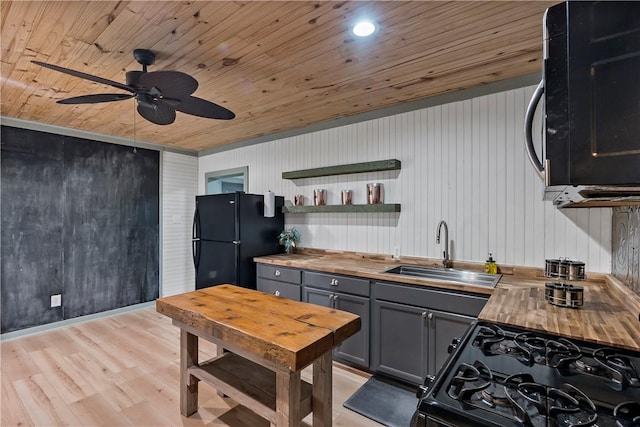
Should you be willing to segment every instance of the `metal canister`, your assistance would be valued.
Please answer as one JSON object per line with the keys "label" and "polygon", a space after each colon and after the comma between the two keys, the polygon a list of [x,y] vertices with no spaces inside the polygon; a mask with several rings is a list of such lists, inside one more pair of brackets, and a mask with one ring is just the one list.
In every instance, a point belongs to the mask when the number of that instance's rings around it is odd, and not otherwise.
{"label": "metal canister", "polygon": [[565,301],[566,306],[574,308],[582,306],[584,302],[584,292],[583,287],[570,285],[566,292],[566,303]]}
{"label": "metal canister", "polygon": [[342,190],[341,195],[341,201],[343,205],[350,205],[352,204],[353,194],[352,190]]}
{"label": "metal canister", "polygon": [[566,288],[567,287],[562,284],[555,284],[553,294],[552,304],[553,303],[557,305],[564,305],[566,300]]}
{"label": "metal canister", "polygon": [[561,259],[558,265],[558,272],[557,277],[564,279],[568,279],[569,275],[569,266],[570,261],[566,259]]}
{"label": "metal canister", "polygon": [[384,203],[384,188],[382,183],[368,183],[367,186],[367,204],[380,204]]}
{"label": "metal canister", "polygon": [[327,193],[325,189],[314,189],[313,191],[314,197],[313,201],[316,206],[326,205]]}
{"label": "metal canister", "polygon": [[551,301],[553,298],[553,294],[555,286],[555,283],[545,283],[545,300],[547,301]]}
{"label": "metal canister", "polygon": [[567,278],[570,280],[585,280],[585,263],[580,261],[568,261],[568,274]]}
{"label": "metal canister", "polygon": [[562,307],[576,308],[582,306],[584,302],[584,293],[582,287],[569,284],[557,283],[545,283],[545,300],[551,304]]}
{"label": "metal canister", "polygon": [[546,260],[545,261],[545,277],[558,277],[558,271],[560,260],[558,259],[548,259]]}

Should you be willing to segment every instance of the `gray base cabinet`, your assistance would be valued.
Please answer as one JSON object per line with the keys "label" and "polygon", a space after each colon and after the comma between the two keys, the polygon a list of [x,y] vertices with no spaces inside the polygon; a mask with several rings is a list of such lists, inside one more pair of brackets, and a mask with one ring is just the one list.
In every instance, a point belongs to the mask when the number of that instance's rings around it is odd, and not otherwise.
{"label": "gray base cabinet", "polygon": [[[474,320],[486,301],[486,298],[440,291],[432,289],[382,283],[373,283],[372,288],[373,301],[371,307],[372,314],[371,347],[371,370],[389,375],[414,384],[422,384],[426,375],[433,375],[442,367],[448,356],[447,349],[452,340],[463,336],[469,326]],[[442,308],[459,311],[458,313],[436,309]]]}
{"label": "gray base cabinet", "polygon": [[427,371],[429,375],[435,375],[443,366],[449,355],[448,348],[454,338],[462,338],[472,322],[476,320],[476,317],[438,311],[434,310],[430,310],[429,315],[429,332],[430,336],[429,339],[430,345],[428,354],[429,360],[429,367]]}
{"label": "gray base cabinet", "polygon": [[373,331],[373,357],[372,370],[390,375],[409,382],[419,384],[427,372],[428,334],[427,309],[385,301],[374,300],[372,309],[374,326]]}
{"label": "gray base cabinet", "polygon": [[[303,271],[303,280],[302,301],[349,312],[356,314],[361,317],[361,330],[346,340],[334,350],[334,358],[365,369],[369,369],[370,339],[370,313],[369,284],[368,280],[356,278]],[[352,293],[342,292],[344,290]]]}
{"label": "gray base cabinet", "polygon": [[301,301],[301,270],[283,267],[260,264],[257,264],[257,277],[256,286],[257,290],[298,301]]}
{"label": "gray base cabinet", "polygon": [[371,282],[366,279],[264,264],[257,264],[257,289],[280,296],[353,313],[361,317],[361,330],[346,340],[333,351],[334,359],[365,370],[382,373],[413,384],[422,384],[426,375],[433,375],[443,366],[449,355],[447,351],[449,345],[454,338],[461,338],[487,302],[488,296],[417,286],[384,282]]}

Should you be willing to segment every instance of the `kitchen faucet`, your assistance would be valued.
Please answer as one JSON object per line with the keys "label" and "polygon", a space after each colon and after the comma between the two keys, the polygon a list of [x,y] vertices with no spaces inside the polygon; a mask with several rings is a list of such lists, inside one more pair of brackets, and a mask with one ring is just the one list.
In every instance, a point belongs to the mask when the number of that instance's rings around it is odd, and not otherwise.
{"label": "kitchen faucet", "polygon": [[444,244],[443,259],[442,263],[445,268],[450,268],[452,263],[449,257],[449,252],[448,245],[449,247],[448,231],[448,227],[447,223],[442,219],[439,223],[437,228],[436,243],[440,245],[440,234],[442,226],[444,225]]}

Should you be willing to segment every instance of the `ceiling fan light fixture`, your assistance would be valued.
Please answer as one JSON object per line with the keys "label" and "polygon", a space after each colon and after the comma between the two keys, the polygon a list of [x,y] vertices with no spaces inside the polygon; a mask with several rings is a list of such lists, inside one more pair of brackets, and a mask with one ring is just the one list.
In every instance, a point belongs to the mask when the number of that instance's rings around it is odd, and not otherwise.
{"label": "ceiling fan light fixture", "polygon": [[199,117],[222,120],[232,120],[236,115],[226,108],[207,100],[192,96],[198,87],[198,83],[196,79],[185,73],[177,71],[158,71],[148,72],[146,67],[155,61],[155,53],[144,49],[134,49],[134,57],[143,67],[142,71],[126,71],[126,85],[113,80],[71,69],[38,61],[30,61],[34,64],[69,75],[116,88],[129,92],[128,94],[92,94],[57,100],[58,104],[91,104],[124,100],[135,97],[137,102],[137,111],[145,119],[155,124],[166,125],[173,123],[176,118],[176,111]]}
{"label": "ceiling fan light fixture", "polygon": [[352,32],[355,36],[362,37],[366,37],[370,36],[375,33],[377,29],[377,25],[373,21],[369,20],[361,20],[356,23],[352,28]]}
{"label": "ceiling fan light fixture", "polygon": [[136,98],[138,104],[143,106],[147,108],[156,109],[156,105],[154,96],[148,93],[139,93]]}

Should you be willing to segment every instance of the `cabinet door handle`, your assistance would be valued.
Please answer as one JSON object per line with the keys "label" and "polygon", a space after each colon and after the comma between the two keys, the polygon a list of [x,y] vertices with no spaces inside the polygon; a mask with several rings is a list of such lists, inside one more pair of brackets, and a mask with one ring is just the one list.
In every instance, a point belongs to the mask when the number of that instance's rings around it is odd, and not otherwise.
{"label": "cabinet door handle", "polygon": [[333,296],[334,301],[336,301],[338,298],[338,296],[336,295]]}
{"label": "cabinet door handle", "polygon": [[335,280],[335,286],[338,286],[339,285],[339,281],[336,279]]}
{"label": "cabinet door handle", "polygon": [[280,296],[280,291],[276,290],[274,293],[275,296]]}
{"label": "cabinet door handle", "polygon": [[432,320],[433,318],[433,313],[430,312],[427,317],[428,317],[429,320]]}
{"label": "cabinet door handle", "polygon": [[421,315],[423,319],[426,319],[427,317],[427,313],[426,311],[421,314]]}
{"label": "cabinet door handle", "polygon": [[281,272],[278,270],[275,270],[274,274],[277,278],[278,277],[281,275]]}

